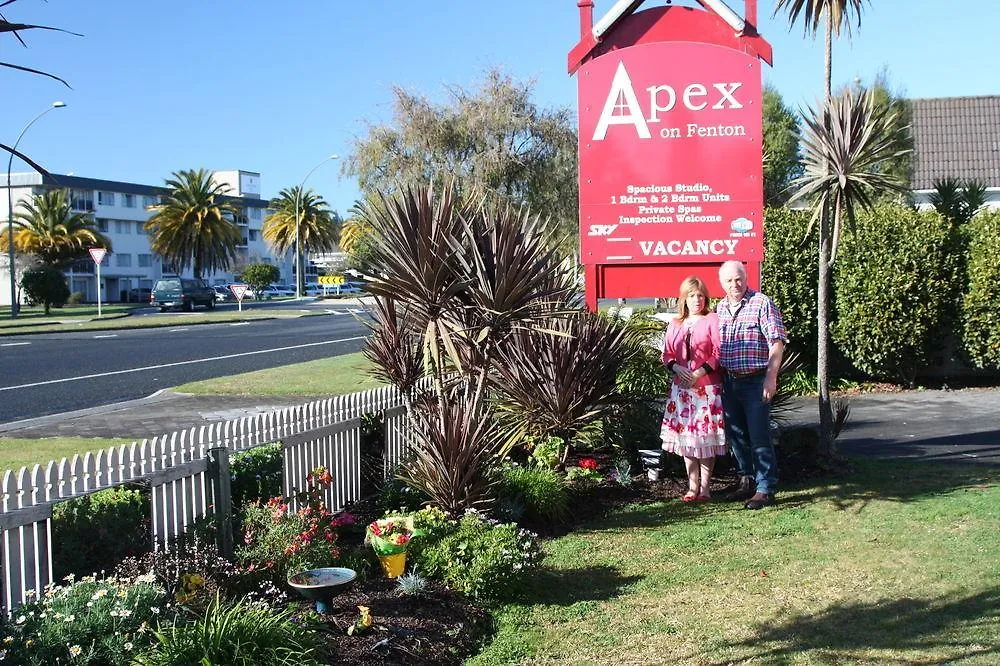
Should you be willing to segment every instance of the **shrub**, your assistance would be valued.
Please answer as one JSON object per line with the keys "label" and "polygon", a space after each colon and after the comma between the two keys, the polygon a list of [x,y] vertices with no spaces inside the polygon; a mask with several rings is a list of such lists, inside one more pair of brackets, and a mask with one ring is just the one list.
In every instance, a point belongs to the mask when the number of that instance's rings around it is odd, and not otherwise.
{"label": "shrub", "polygon": [[556,522],[565,518],[568,511],[570,494],[562,475],[552,470],[535,467],[525,467],[509,464],[503,466],[500,471],[501,479],[499,486],[500,505],[514,504],[523,507],[523,517],[530,521]]}
{"label": "shrub", "polygon": [[884,204],[858,216],[856,229],[844,237],[834,273],[838,317],[833,328],[833,336],[842,351],[856,368],[871,376],[901,380],[912,385],[919,368],[930,361],[933,353],[945,336],[944,311],[953,301],[952,293],[956,287],[957,259],[950,251],[951,243],[948,224],[935,212],[921,213],[900,205]]}
{"label": "shrub", "polygon": [[272,283],[280,279],[280,271],[276,266],[266,263],[254,263],[246,266],[241,273],[241,278],[243,282],[247,284],[250,291],[254,294],[259,295],[261,291]]}
{"label": "shrub", "polygon": [[33,304],[43,304],[47,315],[50,311],[51,306],[63,306],[70,294],[64,275],[60,270],[49,266],[38,266],[25,270],[21,282],[21,286],[24,290],[29,302]]}
{"label": "shrub", "polygon": [[177,544],[167,550],[160,550],[124,560],[115,570],[115,575],[123,579],[133,579],[151,575],[155,583],[167,591],[175,603],[180,603],[189,608],[204,609],[218,592],[225,597],[235,598],[247,596],[273,603],[287,602],[287,595],[270,581],[254,572],[248,572],[221,556],[214,544],[193,540],[187,543]]}
{"label": "shrub", "polygon": [[82,303],[85,301],[85,296],[82,292],[76,291],[78,292],[72,292],[67,299],[66,302],[68,304],[74,305]]}
{"label": "shrub", "polygon": [[415,567],[423,575],[440,580],[451,587],[477,599],[507,599],[518,591],[526,570],[537,565],[542,558],[537,536],[511,523],[498,523],[485,519],[475,512],[470,512],[459,521],[457,530],[438,541],[427,545]]}
{"label": "shrub", "polygon": [[56,504],[53,510],[52,533],[54,577],[61,578],[68,574],[83,575],[111,569],[126,557],[136,555],[151,549],[152,540],[150,531],[151,507],[148,494],[135,489],[115,487]]}
{"label": "shrub", "polygon": [[307,476],[307,488],[294,497],[301,507],[292,514],[288,513],[290,498],[275,497],[266,502],[247,505],[244,518],[244,545],[237,549],[237,561],[251,571],[262,570],[272,572],[277,581],[283,583],[289,575],[308,569],[330,566],[337,562],[339,550],[336,544],[338,536],[337,530],[341,525],[353,522],[353,516],[345,513],[335,516],[326,506],[322,498],[322,489],[332,482],[330,474],[324,468],[317,468]]}
{"label": "shrub", "polygon": [[68,585],[47,587],[41,598],[19,607],[0,630],[0,645],[5,652],[3,662],[33,666],[49,666],[53,664],[75,664],[91,666],[129,665],[138,652],[152,643],[153,637],[150,628],[163,613],[165,597],[163,589],[146,580],[131,582],[115,578],[97,579],[88,576],[75,583],[70,576]]}
{"label": "shrub", "polygon": [[237,510],[252,501],[274,497],[282,494],[282,455],[280,442],[258,447],[234,454],[231,460],[231,472],[232,484],[231,488],[232,506]]}
{"label": "shrub", "polygon": [[134,663],[138,666],[189,666],[199,664],[224,664],[236,666],[319,666],[319,635],[309,627],[304,627],[291,619],[292,610],[274,611],[263,604],[241,601],[231,604],[224,603],[217,597],[207,608],[204,615],[193,622],[174,625],[155,631],[156,644],[153,649],[137,658]]}
{"label": "shrub", "polygon": [[764,238],[765,246],[760,289],[771,298],[781,311],[790,342],[800,354],[810,369],[815,369],[817,345],[818,234],[814,228],[806,237],[810,213],[782,208],[767,208],[764,217]]}
{"label": "shrub", "polygon": [[1000,368],[1000,330],[998,330],[995,304],[1000,300],[1000,262],[996,261],[1000,253],[1000,211],[991,211],[978,214],[963,230],[969,247],[967,268],[968,284],[964,299],[959,332],[962,349],[973,365],[979,368]]}

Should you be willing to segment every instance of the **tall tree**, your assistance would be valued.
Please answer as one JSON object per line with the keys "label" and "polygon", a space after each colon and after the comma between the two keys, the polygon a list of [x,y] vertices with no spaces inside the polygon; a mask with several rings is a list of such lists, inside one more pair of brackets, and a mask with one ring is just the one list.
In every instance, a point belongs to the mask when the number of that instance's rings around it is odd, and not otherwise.
{"label": "tall tree", "polygon": [[480,85],[471,91],[455,86],[447,87],[447,101],[441,105],[397,87],[393,87],[393,121],[368,128],[368,134],[357,139],[343,167],[345,174],[357,177],[364,192],[394,192],[409,186],[437,186],[454,181],[460,196],[475,192],[499,197],[504,203],[523,204],[551,219],[563,240],[564,250],[576,248],[578,219],[577,150],[574,116],[569,108],[541,109],[532,102],[533,83],[521,83],[495,69],[488,71]]}
{"label": "tall tree", "polygon": [[[336,250],[340,224],[340,217],[335,211],[331,211],[326,201],[310,189],[303,190],[300,185],[280,190],[279,195],[270,201],[270,209],[274,211],[264,221],[262,228],[262,236],[275,251],[281,253],[296,249],[296,219],[299,221],[298,237],[301,251],[307,253],[331,252]],[[295,276],[301,290],[304,286],[304,271]],[[301,262],[296,258],[295,266],[300,266]]]}
{"label": "tall tree", "polygon": [[768,85],[764,88],[762,105],[763,121],[764,166],[764,192],[766,206],[778,207],[784,204],[790,196],[789,186],[792,181],[802,173],[802,167],[799,152],[799,145],[801,133],[797,114],[785,104],[780,94],[774,87]]}
{"label": "tall tree", "polygon": [[213,182],[211,172],[205,169],[175,171],[165,184],[169,192],[161,198],[161,203],[148,207],[153,214],[144,226],[149,234],[151,249],[180,271],[190,266],[196,278],[218,271],[225,271],[238,260],[237,246],[243,241],[241,231],[231,219],[238,214],[238,208],[224,198],[229,189],[227,185]]}
{"label": "tall tree", "polygon": [[[112,245],[111,240],[99,232],[89,215],[72,211],[66,191],[59,189],[34,195],[30,200],[21,202],[14,218],[14,247],[17,252],[34,256],[44,265],[56,268],[62,268],[86,257],[89,248],[101,247],[111,251]],[[7,250],[6,226],[0,241],[0,249]]]}
{"label": "tall tree", "polygon": [[[898,127],[896,114],[890,107],[878,104],[872,92],[859,93],[849,90],[832,99],[819,110],[810,109],[805,118],[807,129],[803,139],[804,173],[796,182],[800,187],[795,196],[815,203],[813,222],[823,219],[825,211],[832,214],[829,260],[825,267],[827,277],[836,255],[842,228],[853,226],[858,208],[871,208],[880,195],[889,192],[907,192],[907,186],[899,177],[886,171],[884,166],[899,156],[900,132],[908,129]],[[825,451],[834,454],[832,430],[821,434]],[[824,339],[827,334],[825,312],[819,318],[819,338]],[[820,263],[820,276],[824,273],[824,265]],[[818,305],[821,309],[825,303],[818,300]]]}
{"label": "tall tree", "polygon": [[[831,288],[832,249],[835,235],[839,234],[839,229],[831,228],[830,212],[824,199],[818,211],[818,262],[817,313],[818,338],[817,347],[818,405],[819,409],[821,446],[827,451],[833,452],[833,414],[829,383],[829,311]],[[830,111],[832,98],[832,39],[845,31],[850,35],[852,19],[860,28],[861,12],[866,0],[776,0],[774,14],[785,12],[792,27],[801,17],[805,34],[815,37],[822,24],[825,28],[824,89],[823,113]],[[825,119],[821,126],[832,125],[831,119]],[[828,164],[823,171],[829,177],[830,169]]]}

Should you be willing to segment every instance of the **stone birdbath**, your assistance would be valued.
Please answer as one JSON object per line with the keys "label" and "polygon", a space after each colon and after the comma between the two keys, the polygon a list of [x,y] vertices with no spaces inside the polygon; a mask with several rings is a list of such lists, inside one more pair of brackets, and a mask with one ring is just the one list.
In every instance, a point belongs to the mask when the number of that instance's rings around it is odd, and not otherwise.
{"label": "stone birdbath", "polygon": [[357,572],[349,568],[333,567],[326,567],[301,572],[288,577],[288,584],[299,592],[303,596],[314,601],[317,613],[327,613],[330,605],[332,605],[332,597],[354,581],[357,577]]}

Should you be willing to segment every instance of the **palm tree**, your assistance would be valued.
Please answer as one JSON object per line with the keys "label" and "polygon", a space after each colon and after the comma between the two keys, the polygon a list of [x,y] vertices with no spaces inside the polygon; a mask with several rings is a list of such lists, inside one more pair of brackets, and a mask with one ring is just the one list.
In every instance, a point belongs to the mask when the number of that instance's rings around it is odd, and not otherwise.
{"label": "palm tree", "polygon": [[195,278],[201,278],[203,274],[228,269],[238,258],[237,246],[243,241],[241,231],[230,218],[239,214],[237,207],[223,198],[229,189],[227,185],[213,183],[211,171],[200,169],[175,172],[165,183],[170,192],[161,198],[161,203],[148,208],[155,213],[144,226],[150,235],[150,246],[154,252],[181,271],[191,265]]}
{"label": "palm tree", "polygon": [[[271,201],[270,207],[274,212],[265,218],[261,235],[276,252],[283,253],[296,248],[296,221],[298,221],[299,250],[317,253],[333,251],[337,250],[337,240],[340,220],[336,213],[330,210],[324,199],[310,189],[303,190],[301,185],[281,190],[278,196]],[[296,256],[296,279],[301,291],[304,285],[304,271],[298,269],[301,264]]]}
{"label": "palm tree", "polygon": [[351,218],[344,222],[339,235],[339,244],[341,251],[350,254],[355,253],[363,239],[372,233],[372,227],[356,218]]}
{"label": "palm tree", "polygon": [[[14,218],[14,247],[17,252],[35,256],[42,264],[55,268],[62,268],[86,256],[89,248],[101,247],[111,251],[112,242],[97,230],[93,220],[87,214],[72,212],[66,191],[59,189],[34,195],[29,201],[22,202]],[[7,251],[7,236],[6,229],[0,241],[2,249]]]}
{"label": "palm tree", "polygon": [[[815,211],[809,228],[832,212],[832,234],[824,241],[829,247],[829,255],[820,254],[820,287],[830,276],[830,269],[835,259],[842,226],[853,227],[857,208],[871,208],[878,195],[892,191],[905,192],[907,187],[898,177],[883,170],[884,164],[907,151],[899,149],[900,135],[910,129],[898,125],[897,112],[888,106],[878,105],[871,93],[848,90],[825,104],[822,110],[809,110],[805,118],[806,132],[802,141],[804,174],[792,184],[800,187],[793,198],[815,201]],[[831,404],[823,404],[824,397],[829,402],[826,368],[821,366],[821,444],[827,453],[833,454],[833,428]],[[826,303],[821,296],[819,303],[819,350],[825,363],[827,318]],[[822,430],[824,413],[831,415],[827,430]]]}
{"label": "palm tree", "polygon": [[[836,215],[834,221],[834,229],[830,228],[830,213],[824,206],[818,209],[819,236],[817,302],[818,345],[817,350],[817,380],[819,393],[820,439],[821,446],[827,451],[833,451],[833,414],[829,386],[829,311],[833,236],[839,236]],[[824,111],[830,108],[832,97],[832,43],[834,35],[839,37],[842,30],[850,34],[852,18],[860,28],[861,12],[866,0],[776,0],[774,14],[785,11],[791,27],[801,16],[805,34],[815,37],[821,25],[825,26],[824,97]],[[829,169],[825,173],[829,177]]]}

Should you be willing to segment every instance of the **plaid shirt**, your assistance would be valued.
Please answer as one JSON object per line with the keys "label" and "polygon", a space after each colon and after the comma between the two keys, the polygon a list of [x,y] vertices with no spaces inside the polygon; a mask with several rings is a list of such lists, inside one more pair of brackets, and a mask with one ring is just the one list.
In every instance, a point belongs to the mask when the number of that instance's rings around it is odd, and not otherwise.
{"label": "plaid shirt", "polygon": [[770,350],[770,344],[779,340],[787,342],[787,337],[780,312],[770,299],[762,293],[754,291],[748,288],[735,310],[731,312],[728,298],[723,298],[716,307],[720,328],[720,364],[729,372],[738,376],[756,373],[766,369]]}

